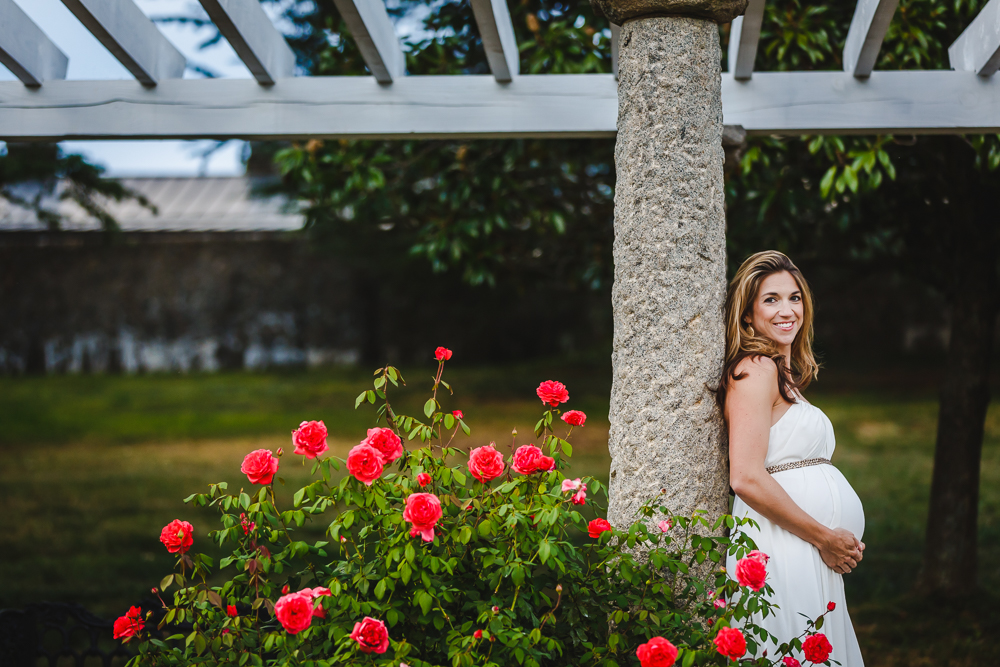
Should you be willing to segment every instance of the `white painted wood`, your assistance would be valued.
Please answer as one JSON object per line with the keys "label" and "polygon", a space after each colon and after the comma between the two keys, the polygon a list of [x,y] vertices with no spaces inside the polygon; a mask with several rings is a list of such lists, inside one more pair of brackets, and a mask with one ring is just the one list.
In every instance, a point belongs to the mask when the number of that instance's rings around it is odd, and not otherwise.
{"label": "white painted wood", "polygon": [[752,75],[760,36],[765,4],[765,0],[749,0],[745,14],[733,20],[730,30],[730,39],[728,53],[728,69],[737,80],[743,80],[750,79]]}
{"label": "white painted wood", "polygon": [[948,49],[950,65],[955,70],[970,71],[984,77],[991,77],[1000,67],[1000,0],[990,0],[966,29]]}
{"label": "white painted wood", "polygon": [[611,23],[610,27],[612,35],[611,39],[612,51],[612,70],[614,78],[618,80],[619,48],[621,29],[618,25]]}
{"label": "white painted wood", "polygon": [[869,77],[874,68],[883,40],[892,18],[898,6],[899,0],[858,0],[848,33],[843,53],[843,70],[859,78]]}
{"label": "white painted wood", "polygon": [[519,52],[509,11],[505,0],[470,0],[491,71],[498,82],[510,82],[519,72]]}
{"label": "white painted wood", "polygon": [[130,0],[61,0],[64,4],[84,25],[143,85],[154,86],[162,80],[182,77],[186,64],[185,58],[159,31],[149,18]]}
{"label": "white painted wood", "polygon": [[382,0],[334,0],[336,7],[342,16],[359,48],[366,64],[378,82],[388,84],[405,76],[405,57],[395,33],[394,28]]}
{"label": "white painted wood", "polygon": [[13,0],[0,0],[0,63],[9,69],[24,85],[38,87],[46,80],[65,79],[68,63],[68,58],[23,11]]}
{"label": "white painted wood", "polygon": [[295,56],[284,37],[274,26],[260,4],[259,0],[198,0],[218,29],[231,45],[260,85],[273,85],[277,79],[294,76]]}
{"label": "white painted wood", "polygon": [[[18,82],[0,82],[0,138],[8,141],[131,138],[303,139],[308,138],[367,138],[610,137],[615,135],[618,109],[616,83],[612,74],[572,74],[564,75],[522,75],[506,86],[497,86],[493,76],[407,76],[386,87],[367,77],[299,77],[281,80],[275,87],[261,87],[252,80],[222,79],[165,80],[153,90],[129,81],[52,81],[38,89],[27,89]],[[736,81],[730,73],[722,78],[724,123],[743,126],[749,134],[801,135],[805,134],[950,133],[1000,133],[1000,78],[985,79],[972,72],[938,71],[877,71],[864,81],[844,72],[757,72],[751,81]]]}

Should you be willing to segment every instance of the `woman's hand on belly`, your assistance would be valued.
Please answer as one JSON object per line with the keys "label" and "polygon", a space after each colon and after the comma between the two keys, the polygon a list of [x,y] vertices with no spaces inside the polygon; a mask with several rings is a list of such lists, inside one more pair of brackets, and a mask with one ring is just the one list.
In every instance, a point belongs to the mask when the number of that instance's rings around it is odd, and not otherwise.
{"label": "woman's hand on belly", "polygon": [[843,528],[836,528],[831,531],[828,540],[818,547],[824,563],[833,570],[841,574],[846,574],[851,572],[863,558],[864,544],[858,540],[852,532]]}

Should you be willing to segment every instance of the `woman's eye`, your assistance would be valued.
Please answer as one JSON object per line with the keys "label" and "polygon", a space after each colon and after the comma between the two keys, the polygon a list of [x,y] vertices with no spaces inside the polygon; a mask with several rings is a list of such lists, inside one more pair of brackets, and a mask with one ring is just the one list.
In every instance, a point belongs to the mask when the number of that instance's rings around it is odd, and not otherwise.
{"label": "woman's eye", "polygon": [[797,302],[801,300],[801,297],[796,295],[791,297],[791,300]]}

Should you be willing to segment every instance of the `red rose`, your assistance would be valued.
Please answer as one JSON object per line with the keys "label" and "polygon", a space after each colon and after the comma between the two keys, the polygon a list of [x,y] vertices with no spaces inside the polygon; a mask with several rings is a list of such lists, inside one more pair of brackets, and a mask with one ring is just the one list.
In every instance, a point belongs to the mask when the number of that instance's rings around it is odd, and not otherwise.
{"label": "red rose", "polygon": [[550,380],[542,382],[536,390],[536,393],[543,403],[556,408],[560,403],[566,403],[569,399],[568,389],[560,382]]}
{"label": "red rose", "polygon": [[785,656],[782,661],[785,667],[801,667],[801,663],[795,658],[790,656]]}
{"label": "red rose", "polygon": [[237,617],[238,613],[237,608],[233,605],[227,605],[226,612],[229,617]]}
{"label": "red rose", "polygon": [[832,601],[829,601],[827,607],[828,611],[834,611],[836,607],[836,603]]}
{"label": "red rose", "polygon": [[482,629],[478,629],[473,633],[473,637],[476,639],[481,639],[483,635]]}
{"label": "red rose", "polygon": [[636,652],[637,657],[639,658],[641,667],[670,667],[675,663],[678,653],[678,649],[671,643],[663,637],[654,637],[646,643],[639,646]]}
{"label": "red rose", "polygon": [[833,648],[827,638],[824,634],[819,633],[808,637],[803,643],[802,647],[806,660],[815,663],[825,663],[829,658]]}
{"label": "red rose", "polygon": [[193,543],[193,526],[188,522],[175,519],[162,529],[161,533],[160,540],[170,553],[177,553],[184,554],[189,550]]}
{"label": "red rose", "polygon": [[399,436],[390,428],[378,428],[368,429],[367,436],[361,443],[371,446],[381,454],[383,461],[383,465],[387,465],[393,462],[401,456],[403,452],[402,442]]}
{"label": "red rose", "polygon": [[304,630],[310,626],[314,612],[314,608],[311,596],[300,591],[282,596],[275,604],[274,609],[275,614],[281,624],[288,633],[293,635]]}
{"label": "red rose", "polygon": [[303,421],[298,428],[292,434],[293,443],[295,447],[294,453],[303,455],[311,459],[316,457],[329,449],[326,441],[329,432],[322,421]]}
{"label": "red rose", "polygon": [[555,466],[555,462],[553,458],[544,455],[542,450],[532,444],[520,446],[514,453],[512,468],[517,472],[524,475],[528,475],[535,472],[552,470]]}
{"label": "red rose", "polygon": [[733,660],[740,658],[746,653],[746,641],[741,631],[735,628],[727,627],[722,627],[714,640],[718,653]]}
{"label": "red rose", "polygon": [[247,475],[249,480],[253,484],[270,485],[273,478],[279,467],[279,462],[278,458],[274,456],[270,450],[264,449],[260,449],[249,453],[245,458],[241,466],[241,472]]}
{"label": "red rose", "polygon": [[456,410],[452,412],[452,414],[455,418],[460,420],[464,418],[464,413],[460,410]]}
{"label": "red rose", "polygon": [[588,535],[592,538],[599,538],[603,532],[613,530],[610,524],[606,519],[598,518],[589,522],[588,527]]}
{"label": "red rose", "polygon": [[404,520],[411,522],[412,526],[410,532],[411,536],[421,535],[422,539],[427,542],[432,542],[434,538],[434,526],[442,516],[442,511],[440,501],[436,495],[429,493],[414,493],[407,497],[403,514]]}
{"label": "red rose", "polygon": [[435,359],[439,361],[443,361],[450,360],[453,354],[451,350],[443,347],[438,347],[435,351]]}
{"label": "red rose", "polygon": [[766,568],[759,558],[751,556],[747,556],[737,562],[736,569],[736,576],[740,585],[748,587],[758,592],[764,586],[766,575]]}
{"label": "red rose", "polygon": [[578,426],[583,427],[587,417],[584,412],[577,410],[570,410],[561,415],[561,419],[566,423],[572,426]]}
{"label": "red rose", "polygon": [[751,550],[746,556],[746,558],[755,560],[766,566],[768,562],[770,557],[766,554],[758,550]]}
{"label": "red rose", "polygon": [[502,455],[495,448],[493,442],[488,446],[476,448],[470,451],[468,464],[468,468],[471,475],[481,482],[486,483],[498,477],[503,474],[505,467]]}
{"label": "red rose", "polygon": [[142,630],[144,626],[141,609],[136,606],[131,606],[126,615],[122,616],[115,620],[113,627],[113,639],[123,639],[126,643],[133,637],[138,635]]}
{"label": "red rose", "polygon": [[417,481],[421,487],[424,487],[432,481],[432,477],[427,473],[420,473],[417,477]]}
{"label": "red rose", "polygon": [[362,443],[351,449],[346,460],[347,470],[360,481],[369,486],[383,473],[383,458],[381,453],[372,446]]}
{"label": "red rose", "polygon": [[356,623],[350,637],[359,643],[359,650],[365,653],[385,653],[389,647],[389,637],[387,629],[384,622],[370,617],[365,617],[362,621]]}

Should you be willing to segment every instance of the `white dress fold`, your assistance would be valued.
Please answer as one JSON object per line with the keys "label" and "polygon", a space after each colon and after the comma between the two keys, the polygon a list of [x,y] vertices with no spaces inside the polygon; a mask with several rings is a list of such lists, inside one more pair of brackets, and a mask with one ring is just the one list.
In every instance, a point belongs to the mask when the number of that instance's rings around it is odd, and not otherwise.
{"label": "white dress fold", "polygon": [[[755,622],[777,636],[780,644],[797,636],[806,628],[800,612],[813,619],[825,611],[829,602],[837,604],[835,611],[827,615],[822,630],[833,647],[831,659],[839,661],[843,667],[863,667],[863,659],[846,604],[843,575],[836,573],[823,562],[818,549],[759,514],[737,496],[733,508],[733,516],[753,518],[760,526],[759,530],[744,528],[760,550],[769,556],[767,582],[775,591],[770,601],[781,608],[764,620],[757,615]],[[781,485],[797,505],[822,524],[830,528],[842,527],[852,532],[860,541],[864,532],[865,520],[861,501],[844,476],[833,465],[819,464],[775,473],[772,478]],[[799,400],[770,428],[766,467],[815,458],[831,458],[836,447],[833,426],[821,409]],[[727,572],[735,572],[736,559],[731,555],[727,560]],[[776,646],[767,645],[768,655],[775,656]],[[805,662],[803,655],[795,655],[800,661]]]}

